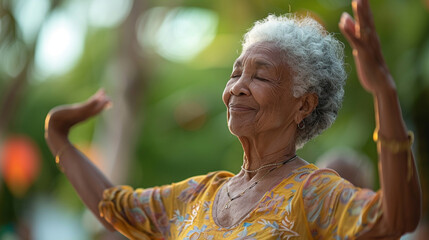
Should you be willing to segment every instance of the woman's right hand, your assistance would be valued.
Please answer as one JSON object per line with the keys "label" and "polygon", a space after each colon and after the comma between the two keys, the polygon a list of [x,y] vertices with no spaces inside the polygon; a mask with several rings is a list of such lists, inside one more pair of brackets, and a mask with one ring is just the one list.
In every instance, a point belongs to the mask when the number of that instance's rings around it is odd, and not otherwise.
{"label": "woman's right hand", "polygon": [[99,214],[98,205],[102,198],[104,190],[114,186],[101,171],[82,153],[71,144],[68,139],[68,134],[71,127],[92,117],[98,114],[104,109],[110,106],[111,102],[103,90],[99,90],[85,102],[69,105],[64,105],[53,108],[48,114],[45,120],[45,139],[52,153],[55,157],[58,165],[70,182],[82,200],[100,221],[109,229],[113,230],[112,226],[103,219]]}
{"label": "woman's right hand", "polygon": [[85,102],[75,104],[58,106],[52,109],[48,114],[45,120],[45,138],[54,156],[64,144],[68,143],[68,134],[71,127],[92,117],[100,113],[104,109],[112,105],[108,96],[106,96],[105,91],[101,89],[98,91]]}

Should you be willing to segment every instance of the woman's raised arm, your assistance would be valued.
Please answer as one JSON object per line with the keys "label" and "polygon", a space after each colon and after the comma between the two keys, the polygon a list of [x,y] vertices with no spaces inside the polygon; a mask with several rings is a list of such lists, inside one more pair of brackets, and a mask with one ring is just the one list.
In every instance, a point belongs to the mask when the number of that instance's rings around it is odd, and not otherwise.
{"label": "woman's raised arm", "polygon": [[113,230],[110,224],[99,216],[98,205],[101,199],[104,190],[113,186],[112,184],[94,164],[83,154],[72,145],[68,138],[68,134],[71,127],[96,115],[110,105],[110,101],[102,89],[85,102],[72,105],[59,106],[51,110],[48,114],[45,121],[45,139],[57,163],[73,186],[82,200],[86,205],[108,229]]}
{"label": "woman's raised arm", "polygon": [[378,225],[369,235],[376,235],[382,231],[388,231],[395,234],[401,234],[414,230],[419,222],[421,210],[421,192],[419,180],[411,150],[412,134],[408,133],[402,117],[401,110],[397,95],[395,83],[383,58],[379,39],[375,29],[373,19],[368,0],[354,0],[352,4],[355,20],[348,13],[344,13],[339,24],[340,29],[353,49],[353,54],[359,79],[362,86],[374,96],[376,127],[374,139],[377,143],[379,162],[380,181],[382,190],[383,202],[382,200],[383,215]]}

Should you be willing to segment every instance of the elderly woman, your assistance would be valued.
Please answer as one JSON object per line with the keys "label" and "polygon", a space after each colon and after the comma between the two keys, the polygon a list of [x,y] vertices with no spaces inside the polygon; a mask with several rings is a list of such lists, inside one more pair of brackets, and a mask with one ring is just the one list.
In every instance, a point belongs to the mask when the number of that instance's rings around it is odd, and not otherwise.
{"label": "elderly woman", "polygon": [[374,135],[379,155],[381,190],[375,193],[370,190],[356,187],[340,177],[332,170],[320,169],[297,156],[295,151],[332,124],[340,107],[346,75],[343,66],[342,44],[325,31],[317,22],[309,18],[299,19],[293,16],[276,17],[271,15],[259,22],[245,35],[242,53],[234,63],[232,74],[223,92],[223,100],[227,108],[227,117],[229,129],[241,142],[244,152],[243,164],[240,172],[235,175],[224,171],[215,172],[166,186],[134,190],[127,186],[114,187],[68,140],[67,135],[72,126],[102,111],[109,104],[109,100],[101,90],[85,103],[57,108],[51,111],[46,120],[46,137],[48,144],[58,163],[85,203],[109,229],[114,228],[132,239],[318,239],[397,238],[404,233],[411,231],[417,226],[420,213],[420,187],[411,151],[412,135],[408,135],[402,118],[393,80],[384,62],[367,0],[357,0],[352,3],[356,21],[346,14],[341,17],[340,28],[352,46],[361,85],[374,96],[377,127]]}

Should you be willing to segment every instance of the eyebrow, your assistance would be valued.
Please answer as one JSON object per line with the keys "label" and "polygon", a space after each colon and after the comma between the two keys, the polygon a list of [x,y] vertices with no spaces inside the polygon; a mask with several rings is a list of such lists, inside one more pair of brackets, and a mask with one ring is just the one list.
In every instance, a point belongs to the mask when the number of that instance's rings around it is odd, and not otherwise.
{"label": "eyebrow", "polygon": [[259,66],[269,67],[273,66],[271,63],[262,59],[256,59],[255,64]]}
{"label": "eyebrow", "polygon": [[243,66],[242,65],[242,61],[240,60],[236,60],[233,66],[235,68]]}
{"label": "eyebrow", "polygon": [[[272,67],[273,65],[269,62],[259,58],[258,58],[255,60],[255,64],[258,66],[268,67]],[[234,63],[234,67],[242,67],[242,60],[238,60]]]}

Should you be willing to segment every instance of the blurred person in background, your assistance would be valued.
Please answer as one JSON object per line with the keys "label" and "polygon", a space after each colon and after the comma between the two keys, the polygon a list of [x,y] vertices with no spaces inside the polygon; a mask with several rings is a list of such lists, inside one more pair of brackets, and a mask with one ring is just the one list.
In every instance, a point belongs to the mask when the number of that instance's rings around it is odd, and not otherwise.
{"label": "blurred person in background", "polygon": [[351,149],[333,149],[324,154],[317,160],[315,164],[320,168],[327,168],[335,170],[341,177],[349,181],[356,187],[374,189],[374,168],[371,163],[368,157],[355,151]]}
{"label": "blurred person in background", "polygon": [[344,83],[346,76],[343,63],[343,45],[314,20],[307,18],[300,19],[292,15],[277,17],[272,15],[254,25],[244,37],[242,53],[234,64],[232,74],[224,90],[223,99],[227,109],[228,126],[232,134],[238,137],[244,151],[242,170],[237,174],[221,171],[194,177],[181,182],[159,187],[135,190],[128,186],[115,186],[79,151],[68,141],[68,134],[71,127],[98,114],[111,103],[103,90],[98,92],[86,102],[54,108],[46,118],[45,137],[57,163],[72,184],[83,201],[107,228],[117,230],[131,239],[312,239],[399,238],[402,234],[415,230],[420,217],[421,195],[419,181],[411,150],[412,134],[407,132],[401,113],[394,82],[384,61],[369,5],[368,0],[357,0],[352,3],[355,19],[344,13],[338,26],[352,47],[361,85],[373,95],[377,127],[374,133],[374,139],[378,147],[381,189],[376,192],[354,186],[333,171],[326,169],[319,169],[296,155],[296,150],[328,128],[334,121],[342,101]]}

